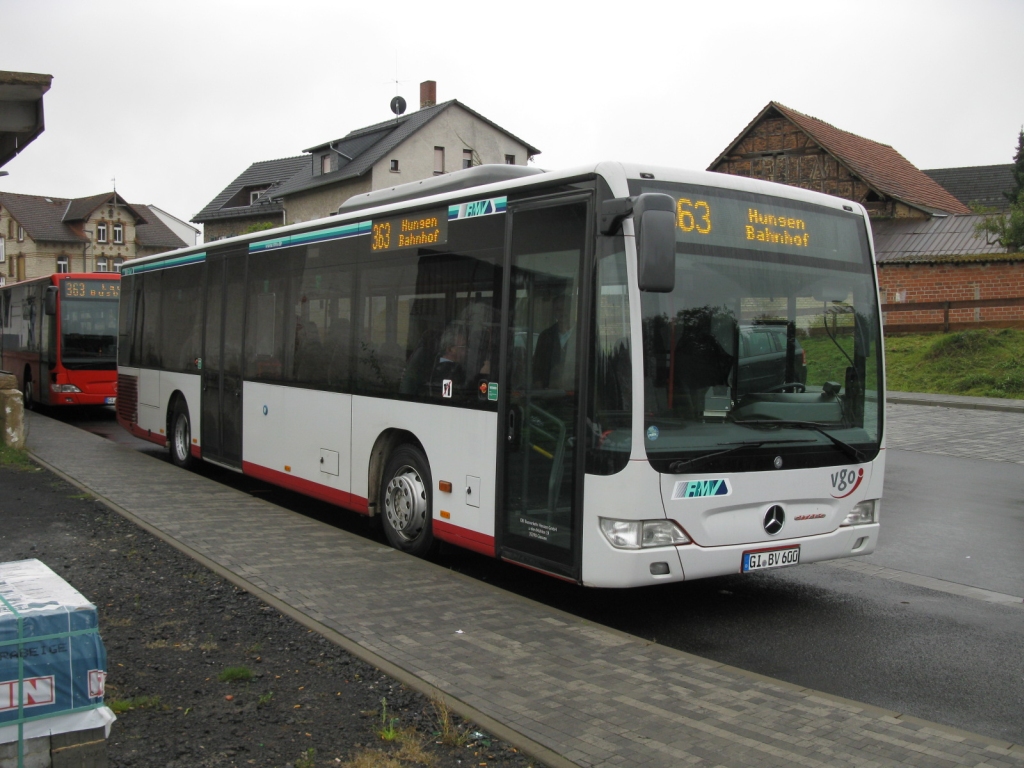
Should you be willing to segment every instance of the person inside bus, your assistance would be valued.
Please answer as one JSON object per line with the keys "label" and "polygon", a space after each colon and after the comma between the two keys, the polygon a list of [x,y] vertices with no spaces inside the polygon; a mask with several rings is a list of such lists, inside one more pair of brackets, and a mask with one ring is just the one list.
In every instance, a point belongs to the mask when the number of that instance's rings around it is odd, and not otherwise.
{"label": "person inside bus", "polygon": [[555,297],[552,302],[553,323],[539,335],[533,357],[533,370],[534,386],[543,389],[557,389],[570,390],[574,389],[575,330],[571,321],[571,300],[563,293]]}
{"label": "person inside bus", "polygon": [[449,398],[464,388],[466,376],[465,365],[467,345],[466,327],[461,323],[452,323],[445,329],[439,344],[440,354],[433,367],[430,379],[430,390],[433,395]]}

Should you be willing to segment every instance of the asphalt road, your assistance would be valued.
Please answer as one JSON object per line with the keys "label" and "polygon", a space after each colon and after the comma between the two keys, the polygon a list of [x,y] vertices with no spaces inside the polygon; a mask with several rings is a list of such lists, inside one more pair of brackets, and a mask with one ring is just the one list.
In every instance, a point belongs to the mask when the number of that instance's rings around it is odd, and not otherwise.
{"label": "asphalt road", "polygon": [[[1024,607],[997,605],[820,564],[772,572],[626,591],[581,589],[464,551],[445,548],[436,558],[439,563],[522,595],[653,641],[771,677],[1017,743],[1024,743]],[[863,560],[889,568],[1013,595],[1024,595],[1024,472],[1019,464],[950,455],[965,429],[962,423],[937,454],[889,448],[881,541],[875,554]],[[365,535],[381,536],[364,518],[208,465],[199,471],[251,494]],[[159,456],[161,449],[127,435],[114,422],[112,410],[65,414],[63,420]]]}

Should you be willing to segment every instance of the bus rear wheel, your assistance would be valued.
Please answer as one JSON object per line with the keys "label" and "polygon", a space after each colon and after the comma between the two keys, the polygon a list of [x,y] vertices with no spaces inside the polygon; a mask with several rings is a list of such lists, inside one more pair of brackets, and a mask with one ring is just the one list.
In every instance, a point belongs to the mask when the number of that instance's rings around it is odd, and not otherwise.
{"label": "bus rear wheel", "polygon": [[194,461],[191,451],[191,427],[188,409],[183,400],[179,400],[175,403],[172,413],[169,446],[172,463],[182,468],[188,469],[192,467]]}
{"label": "bus rear wheel", "polygon": [[29,373],[27,371],[23,379],[23,386],[22,390],[23,398],[23,407],[27,410],[34,410],[33,387]]}
{"label": "bus rear wheel", "polygon": [[414,446],[406,444],[399,447],[391,455],[383,473],[380,495],[383,527],[389,543],[396,549],[417,556],[426,556],[434,546],[432,530],[431,481],[428,462],[422,452]]}

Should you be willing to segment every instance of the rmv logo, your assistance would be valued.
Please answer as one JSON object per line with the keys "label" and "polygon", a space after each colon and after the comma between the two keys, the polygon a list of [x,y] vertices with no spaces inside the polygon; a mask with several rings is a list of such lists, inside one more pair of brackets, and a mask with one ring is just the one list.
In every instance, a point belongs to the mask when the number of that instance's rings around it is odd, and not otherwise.
{"label": "rmv logo", "polygon": [[484,215],[488,214],[492,212],[490,200],[471,202],[466,205],[466,216],[469,217]]}
{"label": "rmv logo", "polygon": [[730,495],[731,489],[726,479],[707,479],[705,480],[681,481],[676,484],[672,499],[724,496]]}
{"label": "rmv logo", "polygon": [[843,469],[831,474],[831,481],[833,490],[832,494],[833,498],[844,498],[854,492],[859,486],[863,478],[864,470],[861,468],[855,470],[851,468],[849,469]]}

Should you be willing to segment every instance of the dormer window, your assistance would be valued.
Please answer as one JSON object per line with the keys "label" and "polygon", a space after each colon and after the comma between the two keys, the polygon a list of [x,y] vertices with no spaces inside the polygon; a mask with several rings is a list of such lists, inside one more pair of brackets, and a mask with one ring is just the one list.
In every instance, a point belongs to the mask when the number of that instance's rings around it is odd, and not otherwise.
{"label": "dormer window", "polygon": [[98,223],[96,230],[96,241],[99,243],[107,243],[107,227],[106,223]]}
{"label": "dormer window", "polygon": [[263,190],[252,190],[249,194],[249,204],[251,205],[255,203],[259,199],[263,192]]}
{"label": "dormer window", "polygon": [[113,224],[113,242],[116,244],[123,244],[124,240],[123,235],[123,224],[119,223]]}
{"label": "dormer window", "polygon": [[321,156],[320,161],[320,174],[328,174],[331,170],[331,157],[329,153]]}

